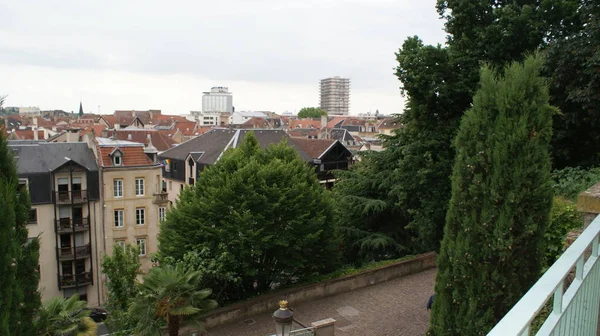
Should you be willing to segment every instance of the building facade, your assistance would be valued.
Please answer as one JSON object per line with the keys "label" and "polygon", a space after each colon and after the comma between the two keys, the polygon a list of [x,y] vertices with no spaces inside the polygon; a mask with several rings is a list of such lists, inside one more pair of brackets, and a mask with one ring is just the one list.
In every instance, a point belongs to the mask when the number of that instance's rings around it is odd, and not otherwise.
{"label": "building facade", "polygon": [[231,92],[229,92],[228,87],[219,86],[211,87],[211,91],[207,92],[203,92],[202,103],[202,112],[204,113],[208,112],[233,113],[233,97]]}
{"label": "building facade", "polygon": [[350,78],[341,78],[337,76],[335,77],[328,78],[320,80],[320,108],[327,111],[329,115],[349,115],[350,89]]}
{"label": "building facade", "polygon": [[98,160],[101,171],[103,204],[103,228],[104,246],[106,254],[111,255],[114,248],[123,248],[126,244],[137,245],[140,251],[141,271],[145,274],[152,266],[151,254],[158,252],[157,236],[159,229],[159,222],[165,218],[168,205],[167,193],[163,191],[161,172],[161,164],[156,162],[157,150],[139,143],[108,138],[95,138]]}
{"label": "building facade", "polygon": [[27,188],[31,198],[31,210],[28,226],[27,224],[29,238],[40,237],[40,258],[39,262],[40,278],[39,288],[43,300],[58,296],[66,298],[79,293],[80,299],[88,301],[88,306],[98,306],[101,302],[100,269],[98,259],[101,235],[99,184],[99,172],[93,152],[85,143],[50,143],[34,141],[9,141],[9,145],[16,157],[17,165],[21,188]]}

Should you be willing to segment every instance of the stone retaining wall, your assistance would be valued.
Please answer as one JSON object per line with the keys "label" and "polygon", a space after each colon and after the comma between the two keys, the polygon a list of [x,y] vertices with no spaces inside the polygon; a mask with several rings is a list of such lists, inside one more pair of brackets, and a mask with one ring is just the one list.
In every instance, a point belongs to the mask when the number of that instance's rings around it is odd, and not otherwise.
{"label": "stone retaining wall", "polygon": [[262,313],[275,311],[279,305],[279,300],[286,299],[292,308],[296,304],[307,301],[319,299],[329,296],[355,290],[379,283],[391,280],[430,269],[435,267],[436,255],[433,251],[419,255],[412,259],[401,261],[374,269],[318,283],[288,289],[260,296],[225,307],[217,309],[204,317],[204,323],[207,328],[213,327],[237,321]]}

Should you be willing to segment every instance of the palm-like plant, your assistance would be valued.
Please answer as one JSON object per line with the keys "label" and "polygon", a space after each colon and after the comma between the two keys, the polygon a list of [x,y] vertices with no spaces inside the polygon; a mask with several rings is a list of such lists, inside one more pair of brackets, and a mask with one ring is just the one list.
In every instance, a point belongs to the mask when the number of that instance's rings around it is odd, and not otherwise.
{"label": "palm-like plant", "polygon": [[90,311],[86,308],[87,302],[79,300],[79,295],[74,295],[66,299],[58,297],[56,297],[44,302],[38,313],[38,319],[34,322],[40,336],[59,336],[66,335],[89,336],[96,336],[97,326],[89,316]]}
{"label": "palm-like plant", "polygon": [[177,336],[182,325],[192,324],[202,330],[202,325],[199,319],[201,314],[217,307],[217,301],[205,299],[212,293],[212,289],[200,289],[201,275],[200,271],[187,270],[180,266],[167,265],[159,267],[152,268],[144,278],[143,283],[139,284],[139,293],[130,307],[130,313],[140,319],[136,328],[136,333],[140,335],[161,335],[162,328],[166,325],[169,336]]}

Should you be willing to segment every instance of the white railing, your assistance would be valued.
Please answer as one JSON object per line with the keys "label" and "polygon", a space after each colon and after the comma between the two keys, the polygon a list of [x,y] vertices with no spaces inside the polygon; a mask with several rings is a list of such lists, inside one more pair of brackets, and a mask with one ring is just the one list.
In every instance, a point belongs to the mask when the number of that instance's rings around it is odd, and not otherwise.
{"label": "white railing", "polygon": [[[305,328],[293,330],[290,333],[291,336],[313,336],[314,334],[314,328],[310,327],[306,327],[308,328]],[[274,334],[270,336],[277,336]]]}
{"label": "white railing", "polygon": [[[536,335],[561,335],[590,336],[597,335],[600,298],[600,267],[598,261],[599,249],[600,215],[594,220],[562,255],[544,274],[522,298],[490,332],[487,336],[530,336],[531,323],[548,301],[552,298],[552,310]],[[570,273],[575,266],[575,279],[563,293],[565,280]],[[591,255],[585,260],[586,251],[588,252],[591,245]]]}

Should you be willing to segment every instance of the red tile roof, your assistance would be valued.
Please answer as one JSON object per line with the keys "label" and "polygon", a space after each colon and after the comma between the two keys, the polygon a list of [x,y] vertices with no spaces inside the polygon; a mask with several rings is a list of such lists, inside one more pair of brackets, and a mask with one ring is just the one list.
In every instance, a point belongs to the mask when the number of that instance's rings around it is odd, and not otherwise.
{"label": "red tile roof", "polygon": [[270,126],[269,122],[265,118],[253,117],[252,117],[243,124],[245,126],[256,128],[270,128]]}
{"label": "red tile roof", "polygon": [[117,131],[112,131],[108,132],[108,136],[112,136],[114,134],[118,140],[124,140],[141,143],[147,146],[148,142],[148,135],[150,135],[152,141],[152,145],[159,151],[165,151],[173,147],[176,143],[167,133],[163,131],[151,130],[119,130]]}
{"label": "red tile roof", "polygon": [[337,140],[323,139],[316,139],[296,138],[292,138],[292,141],[297,145],[305,152],[309,155],[314,159],[319,157]]}
{"label": "red tile roof", "polygon": [[144,152],[144,147],[140,146],[138,147],[134,147],[102,146],[98,146],[99,158],[99,164],[104,167],[113,167],[112,160],[110,154],[117,148],[121,151],[122,155],[123,165],[121,165],[125,167],[142,166],[151,166],[155,165],[152,161]]}
{"label": "red tile roof", "polygon": [[330,128],[336,128],[336,124],[337,125],[341,122],[342,122],[347,118],[345,117],[335,116],[337,117],[334,117],[328,122],[327,127]]}
{"label": "red tile roof", "polygon": [[175,131],[179,129],[182,134],[186,136],[193,136],[195,132],[196,122],[186,120],[185,122],[183,121],[177,121],[173,127],[173,131]]}
{"label": "red tile roof", "polygon": [[[34,131],[32,130],[15,130],[14,134],[21,140],[34,140]],[[38,140],[44,140],[44,131],[42,130],[38,130]]]}
{"label": "red tile roof", "polygon": [[302,128],[309,128],[320,129],[321,127],[321,121],[319,120],[309,118],[306,118],[302,119],[297,119],[293,121],[289,124],[289,129]]}
{"label": "red tile roof", "polygon": [[288,131],[288,135],[291,137],[302,138],[306,138],[309,136],[314,137],[318,137],[320,132],[320,130],[316,129],[294,129]]}

